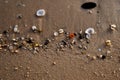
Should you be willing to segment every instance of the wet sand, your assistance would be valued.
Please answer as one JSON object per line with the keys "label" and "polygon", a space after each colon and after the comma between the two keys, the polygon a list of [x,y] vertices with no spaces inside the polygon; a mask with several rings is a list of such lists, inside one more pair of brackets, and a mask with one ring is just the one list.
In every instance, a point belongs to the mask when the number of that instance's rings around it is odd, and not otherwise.
{"label": "wet sand", "polygon": [[[61,28],[68,32],[79,32],[81,28],[83,31],[90,27],[94,28],[96,32],[96,34],[92,36],[90,40],[90,44],[85,44],[88,48],[87,50],[83,51],[77,48],[75,47],[71,49],[66,48],[65,51],[60,51],[56,52],[55,48],[55,44],[57,41],[54,42],[49,45],[47,50],[40,49],[39,53],[37,54],[33,54],[29,51],[20,50],[19,53],[15,54],[8,52],[1,51],[0,54],[0,79],[3,80],[119,80],[120,78],[120,26],[119,28],[120,22],[120,16],[119,18],[120,9],[119,0],[54,0],[50,1],[46,0],[35,0],[37,1],[31,0],[0,0],[0,32],[9,28],[10,26],[19,25],[19,30],[20,28],[21,35],[27,36],[31,36],[37,40],[38,41],[43,43],[46,38],[50,38],[53,34],[53,32],[58,30]],[[80,7],[83,3],[88,1],[97,2],[97,7],[93,9],[92,10],[92,14],[89,14],[89,10],[85,10]],[[107,55],[107,58],[104,60],[97,59],[95,60],[90,60],[86,55],[95,56],[103,54],[106,54],[109,49],[112,52]],[[32,33],[29,29],[34,25],[36,25],[43,29],[43,32],[40,34]],[[46,10],[46,14],[44,17],[40,18],[35,16],[35,14],[38,9],[44,9]],[[110,40],[109,39],[111,40],[113,47],[111,48],[106,48],[104,44],[106,40]],[[116,31],[112,32],[109,31],[110,24],[114,24],[118,25]],[[16,18],[17,14],[22,14],[22,19],[18,19]],[[21,3],[26,5],[20,6],[19,6],[20,2]],[[98,51],[99,47],[102,51]],[[82,52],[86,53],[82,55]]]}

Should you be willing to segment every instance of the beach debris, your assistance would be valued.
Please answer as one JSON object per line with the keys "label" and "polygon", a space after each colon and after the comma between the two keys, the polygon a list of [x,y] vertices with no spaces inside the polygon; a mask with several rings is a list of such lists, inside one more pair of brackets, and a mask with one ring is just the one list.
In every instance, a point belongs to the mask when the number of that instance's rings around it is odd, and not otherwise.
{"label": "beach debris", "polygon": [[82,45],[78,45],[78,48],[81,49],[84,47]]}
{"label": "beach debris", "polygon": [[90,39],[91,35],[96,33],[94,29],[95,28],[88,28],[85,30],[86,38],[89,39]]}
{"label": "beach debris", "polygon": [[77,42],[78,41],[74,38],[71,43],[72,44],[76,44]]}
{"label": "beach debris", "polygon": [[70,33],[69,36],[70,39],[72,39],[77,35],[74,33]]}
{"label": "beach debris", "polygon": [[56,37],[60,34],[58,32],[54,32],[54,36]]}
{"label": "beach debris", "polygon": [[42,17],[45,16],[46,13],[44,9],[41,9],[37,10],[36,14],[38,17]]}
{"label": "beach debris", "polygon": [[44,45],[48,45],[51,41],[50,39],[46,39],[44,43]]}
{"label": "beach debris", "polygon": [[53,65],[56,65],[56,62],[53,62]]}
{"label": "beach debris", "polygon": [[59,34],[65,33],[64,32],[64,30],[62,29],[60,29],[58,30]]}
{"label": "beach debris", "polygon": [[17,14],[17,18],[20,19],[22,19],[23,15],[22,17],[22,14]]}
{"label": "beach debris", "polygon": [[117,27],[115,24],[111,24],[113,25],[110,25],[110,29],[113,31],[115,31]]}
{"label": "beach debris", "polygon": [[96,60],[98,58],[96,56],[92,56],[92,60]]}
{"label": "beach debris", "polygon": [[13,30],[15,33],[19,33],[18,26],[19,25],[15,25]]}
{"label": "beach debris", "polygon": [[92,14],[94,12],[92,10],[88,10],[89,14]]}
{"label": "beach debris", "polygon": [[82,31],[82,29],[78,34],[79,39],[81,39],[85,38],[85,36]]}
{"label": "beach debris", "polygon": [[108,49],[106,53],[109,54],[112,52],[109,50]]}
{"label": "beach debris", "polygon": [[98,5],[94,2],[86,2],[82,4],[81,7],[81,8],[86,9],[92,9],[96,7]]}
{"label": "beach debris", "polygon": [[14,69],[16,72],[19,68],[18,67],[14,67]]}
{"label": "beach debris", "polygon": [[34,33],[37,29],[37,27],[36,26],[32,26],[32,29]]}
{"label": "beach debris", "polygon": [[99,58],[104,60],[105,58],[106,60],[106,56],[104,55],[100,55]]}
{"label": "beach debris", "polygon": [[38,29],[37,26],[32,26],[32,28],[31,28],[33,32],[42,32],[42,30]]}
{"label": "beach debris", "polygon": [[98,51],[101,52],[103,50],[100,48],[98,48]]}
{"label": "beach debris", "polygon": [[89,35],[94,34],[96,33],[94,29],[95,28],[87,28],[85,31],[86,34],[91,34]]}
{"label": "beach debris", "polygon": [[106,46],[107,46],[111,47],[112,45],[111,40],[106,40],[105,44],[106,42]]}
{"label": "beach debris", "polygon": [[91,35],[90,34],[86,34],[86,38],[89,39],[90,39]]}

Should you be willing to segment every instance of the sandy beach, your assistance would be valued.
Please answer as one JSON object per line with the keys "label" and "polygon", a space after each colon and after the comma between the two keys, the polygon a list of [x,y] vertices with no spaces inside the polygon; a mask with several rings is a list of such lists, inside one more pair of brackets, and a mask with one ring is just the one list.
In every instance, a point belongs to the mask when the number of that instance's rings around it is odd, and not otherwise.
{"label": "sandy beach", "polygon": [[[120,16],[119,18],[120,10],[120,0],[0,0],[0,80],[120,80],[120,25]],[[91,28],[95,31],[93,35],[91,35],[90,40],[83,36],[83,39],[78,39],[79,33],[82,29],[83,33],[89,28]],[[96,3],[96,7],[89,9],[84,9],[80,7],[87,2],[92,2]],[[46,13],[45,16],[41,17],[36,16],[36,12],[40,9],[44,9]],[[12,51],[10,45],[14,45],[16,50],[16,44],[22,44],[16,52]],[[31,29],[32,26],[37,26],[38,29],[43,30],[40,32],[33,32]],[[57,37],[53,37],[55,32],[59,31],[60,28],[64,30],[63,34],[59,33]],[[18,25],[19,33],[16,33],[12,31],[15,25]],[[26,37],[26,41],[23,40],[13,41],[12,42],[13,38],[20,38],[22,37]],[[31,36],[35,41],[27,41]],[[48,39],[49,44],[44,42]],[[63,46],[58,47],[61,42]],[[33,52],[35,48],[37,52]],[[73,36],[72,33],[76,33]],[[63,42],[64,39],[67,42]],[[23,46],[24,49],[20,48]],[[67,40],[65,39],[67,35]],[[75,38],[75,43],[74,41]]]}

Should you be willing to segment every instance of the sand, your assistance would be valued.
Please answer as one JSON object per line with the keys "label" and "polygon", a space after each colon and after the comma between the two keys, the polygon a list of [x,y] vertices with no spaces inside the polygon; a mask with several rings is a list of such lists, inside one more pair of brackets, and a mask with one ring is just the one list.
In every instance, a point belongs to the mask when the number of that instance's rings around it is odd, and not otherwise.
{"label": "sand", "polygon": [[[72,49],[65,48],[65,51],[56,51],[55,44],[57,41],[53,42],[49,45],[47,50],[40,49],[39,53],[35,54],[33,54],[29,51],[22,50],[17,53],[18,54],[13,54],[9,52],[1,51],[0,54],[0,80],[119,80],[120,78],[120,26],[119,28],[120,22],[120,16],[119,18],[120,9],[119,0],[0,0],[0,32],[9,28],[10,26],[19,25],[19,28],[22,36],[31,36],[37,40],[37,41],[42,42],[47,38],[51,38],[51,37],[55,31],[57,31],[62,28],[63,29],[68,32],[78,32],[82,29],[84,32],[87,28],[91,27],[95,29],[96,33],[96,34],[92,36],[90,40],[90,44],[86,44],[84,45],[88,47],[88,49],[83,51],[75,47]],[[97,7],[92,9],[92,13],[89,13],[89,10],[82,9],[81,6],[84,2],[88,2],[89,1],[95,2],[97,3]],[[43,30],[44,31],[40,34],[32,33],[29,29],[34,25],[39,26],[39,28]],[[35,14],[38,9],[44,9],[46,10],[46,14],[44,17],[40,18],[41,17],[36,17]],[[102,59],[98,59],[92,60],[87,57],[91,56],[95,56],[104,55],[102,54],[107,55],[107,58],[103,60]],[[110,48],[106,48],[105,45],[105,41],[110,39],[113,46]],[[116,31],[111,32],[109,29],[111,24],[116,24],[117,28]],[[17,19],[17,14],[22,14],[22,19]],[[19,6],[19,5],[21,3],[25,5]],[[108,55],[107,52],[112,51]],[[60,38],[56,39],[59,41]]]}

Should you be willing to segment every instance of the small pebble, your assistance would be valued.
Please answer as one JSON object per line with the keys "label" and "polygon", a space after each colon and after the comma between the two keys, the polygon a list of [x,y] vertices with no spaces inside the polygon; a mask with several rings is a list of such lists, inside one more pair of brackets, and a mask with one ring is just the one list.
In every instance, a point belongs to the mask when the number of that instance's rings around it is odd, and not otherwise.
{"label": "small pebble", "polygon": [[14,70],[16,71],[20,68],[17,67],[15,67]]}
{"label": "small pebble", "polygon": [[91,14],[94,12],[91,10],[88,11],[90,15]]}
{"label": "small pebble", "polygon": [[110,54],[112,52],[109,50],[107,50],[107,54]]}
{"label": "small pebble", "polygon": [[22,19],[23,15],[22,17],[22,14],[17,14],[17,18],[20,19]]}
{"label": "small pebble", "polygon": [[59,35],[58,32],[54,32],[54,36],[57,37]]}
{"label": "small pebble", "polygon": [[107,56],[103,55],[98,56],[101,58],[99,59],[103,59],[103,60],[107,58],[105,57]]}
{"label": "small pebble", "polygon": [[79,45],[78,48],[81,49],[83,48],[82,45]]}
{"label": "small pebble", "polygon": [[92,59],[95,60],[98,58],[95,56],[93,56]]}
{"label": "small pebble", "polygon": [[56,65],[56,62],[53,62],[53,65]]}

